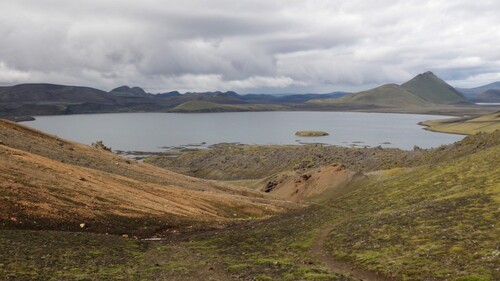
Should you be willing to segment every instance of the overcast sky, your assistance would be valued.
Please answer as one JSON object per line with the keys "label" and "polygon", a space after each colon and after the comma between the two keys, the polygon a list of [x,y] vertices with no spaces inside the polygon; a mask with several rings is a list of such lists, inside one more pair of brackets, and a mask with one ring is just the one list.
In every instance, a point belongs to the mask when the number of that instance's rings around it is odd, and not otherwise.
{"label": "overcast sky", "polygon": [[171,1],[149,0],[132,1],[122,0],[83,0],[79,1],[39,0],[1,0],[0,27],[0,84],[7,85],[31,82],[44,82],[90,86],[108,90],[121,85],[140,86],[153,93],[175,90],[187,91],[234,90],[240,93],[281,92],[328,92],[340,90],[354,91],[366,89],[384,83],[401,83],[422,72],[430,70],[454,86],[471,87],[500,80],[500,0],[407,0],[403,1],[387,0],[368,1],[364,0],[296,1],[264,0],[193,0]]}

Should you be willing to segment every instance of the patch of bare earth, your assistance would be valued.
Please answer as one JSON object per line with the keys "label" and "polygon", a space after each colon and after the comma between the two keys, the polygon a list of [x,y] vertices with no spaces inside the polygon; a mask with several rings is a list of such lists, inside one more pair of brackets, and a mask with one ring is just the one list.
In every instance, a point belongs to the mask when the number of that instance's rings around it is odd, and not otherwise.
{"label": "patch of bare earth", "polygon": [[340,186],[348,183],[356,173],[346,168],[343,164],[334,164],[328,165],[303,171],[291,171],[278,174],[265,180],[265,184],[259,189],[278,198],[297,202],[298,201],[311,200],[322,196],[336,189]]}

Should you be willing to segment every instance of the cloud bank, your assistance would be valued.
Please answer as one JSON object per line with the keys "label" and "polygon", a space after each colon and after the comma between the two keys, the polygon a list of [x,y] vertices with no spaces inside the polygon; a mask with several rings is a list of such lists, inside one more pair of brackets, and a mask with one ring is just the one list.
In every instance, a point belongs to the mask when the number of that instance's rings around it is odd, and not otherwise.
{"label": "cloud bank", "polygon": [[124,84],[141,86],[153,93],[173,90],[188,91],[233,90],[243,93],[254,92],[326,92],[338,90],[359,90],[383,83],[400,83],[421,72],[431,70],[455,86],[469,87],[500,80],[500,1],[391,0],[373,1],[349,0],[325,1],[266,1],[195,0],[177,1],[145,0],[141,1],[107,0],[66,1],[52,0],[3,0],[0,19],[0,84],[7,85],[31,82],[45,82],[92,86],[108,90]]}

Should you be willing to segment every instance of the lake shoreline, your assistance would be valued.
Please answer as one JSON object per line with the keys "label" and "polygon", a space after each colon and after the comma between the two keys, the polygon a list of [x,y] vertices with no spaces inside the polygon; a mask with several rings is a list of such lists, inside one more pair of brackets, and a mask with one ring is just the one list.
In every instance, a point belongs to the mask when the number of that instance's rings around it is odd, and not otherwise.
{"label": "lake shoreline", "polygon": [[96,111],[54,114],[40,114],[12,115],[0,116],[2,118],[16,122],[23,122],[35,120],[37,116],[57,116],[76,115],[99,114],[132,113],[169,113],[192,114],[219,113],[254,112],[351,112],[374,113],[416,114],[451,116],[462,117],[465,115],[477,116],[494,112],[500,110],[500,104],[492,103],[494,104],[476,104],[457,106],[440,106],[420,108],[377,107],[363,107],[351,105],[340,105],[324,104],[320,105],[302,104],[290,104],[283,108],[263,109],[238,109],[232,108],[215,111],[211,110],[187,111],[155,110],[134,110],[130,109],[113,111]]}
{"label": "lake shoreline", "polygon": [[[263,145],[285,145],[315,143],[353,147],[392,147],[410,150],[416,145],[423,148],[428,148],[450,143],[461,139],[457,137],[425,131],[418,123],[427,120],[444,118],[444,116],[388,113],[335,112],[294,112],[252,112],[196,114],[174,113],[136,113],[92,114],[53,116],[38,116],[35,121],[23,123],[31,127],[45,132],[88,145],[97,141],[101,141],[114,150],[128,151],[163,152],[203,148],[222,143],[233,143]],[[329,132],[329,136],[313,137],[296,136],[295,132],[305,130]]]}

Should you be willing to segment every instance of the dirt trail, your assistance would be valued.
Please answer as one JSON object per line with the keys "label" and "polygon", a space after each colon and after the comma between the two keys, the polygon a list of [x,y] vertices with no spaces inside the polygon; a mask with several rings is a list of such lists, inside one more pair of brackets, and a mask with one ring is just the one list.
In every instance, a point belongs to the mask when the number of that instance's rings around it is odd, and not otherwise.
{"label": "dirt trail", "polygon": [[325,244],[329,233],[338,225],[343,221],[330,225],[322,229],[316,239],[311,250],[311,253],[314,258],[318,259],[326,265],[328,269],[333,273],[351,276],[357,279],[367,281],[394,281],[394,279],[390,279],[380,275],[373,271],[363,269],[355,268],[353,264],[348,262],[340,261],[331,256],[326,249],[326,245]]}

